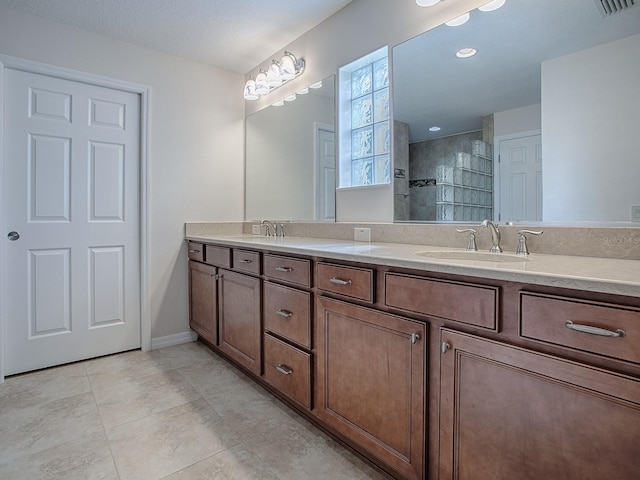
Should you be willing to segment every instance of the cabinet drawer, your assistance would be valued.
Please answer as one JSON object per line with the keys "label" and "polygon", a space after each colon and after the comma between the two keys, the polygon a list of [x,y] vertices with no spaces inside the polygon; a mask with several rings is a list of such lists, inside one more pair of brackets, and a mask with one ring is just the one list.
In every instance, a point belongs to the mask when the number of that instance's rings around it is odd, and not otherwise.
{"label": "cabinet drawer", "polygon": [[212,265],[220,266],[228,268],[231,266],[231,249],[226,247],[217,246],[211,245],[205,245],[205,262]]}
{"label": "cabinet drawer", "polygon": [[335,293],[370,303],[374,302],[373,270],[369,269],[343,266],[324,263],[318,263],[317,268],[317,287],[321,290]]}
{"label": "cabinet drawer", "polygon": [[239,250],[233,249],[233,268],[236,270],[254,274],[259,275],[260,273],[260,254],[257,252],[248,251],[244,250]]}
{"label": "cabinet drawer", "polygon": [[633,362],[640,363],[640,309],[618,305],[593,302],[583,300],[524,292],[520,292],[520,333],[522,337]]}
{"label": "cabinet drawer", "polygon": [[311,408],[311,355],[297,349],[265,333],[264,338],[264,350],[265,380],[286,395],[295,400],[307,408]]}
{"label": "cabinet drawer", "polygon": [[311,349],[310,321],[311,315],[311,300],[310,293],[297,290],[287,287],[265,282],[264,287],[263,308],[264,328],[306,348]]}
{"label": "cabinet drawer", "polygon": [[204,245],[200,243],[188,241],[188,258],[192,260],[199,261],[204,261]]}
{"label": "cabinet drawer", "polygon": [[270,278],[307,287],[311,287],[311,269],[309,260],[296,259],[274,255],[265,254],[263,258],[264,268],[264,275]]}
{"label": "cabinet drawer", "polygon": [[387,273],[385,277],[385,305],[407,311],[449,319],[476,326],[493,330],[497,330],[498,287],[483,286],[456,282],[433,280],[401,274]]}

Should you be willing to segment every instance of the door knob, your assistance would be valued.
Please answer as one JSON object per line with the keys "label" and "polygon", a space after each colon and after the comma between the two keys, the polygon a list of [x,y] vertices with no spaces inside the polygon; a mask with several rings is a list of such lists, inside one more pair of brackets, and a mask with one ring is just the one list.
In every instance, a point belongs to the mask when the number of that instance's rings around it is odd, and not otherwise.
{"label": "door knob", "polygon": [[9,240],[14,241],[18,240],[20,237],[19,233],[15,231],[12,231],[8,233],[7,237]]}

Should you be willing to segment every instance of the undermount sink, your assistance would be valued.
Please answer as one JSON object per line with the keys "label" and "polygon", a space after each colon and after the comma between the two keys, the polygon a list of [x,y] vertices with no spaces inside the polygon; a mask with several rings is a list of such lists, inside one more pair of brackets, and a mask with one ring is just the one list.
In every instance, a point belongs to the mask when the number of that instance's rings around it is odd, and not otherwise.
{"label": "undermount sink", "polygon": [[503,263],[507,262],[512,263],[519,263],[528,261],[529,259],[524,256],[518,256],[501,253],[493,253],[469,251],[425,251],[414,253],[417,255],[430,258],[448,260],[459,260],[480,261],[498,263]]}

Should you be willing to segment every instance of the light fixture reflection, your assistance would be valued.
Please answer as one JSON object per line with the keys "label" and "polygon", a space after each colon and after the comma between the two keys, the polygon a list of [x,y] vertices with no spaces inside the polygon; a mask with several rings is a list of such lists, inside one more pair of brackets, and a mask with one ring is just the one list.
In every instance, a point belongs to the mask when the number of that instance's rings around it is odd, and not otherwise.
{"label": "light fixture reflection", "polygon": [[431,132],[437,132],[441,130],[441,127],[435,126],[433,126],[428,129]]}
{"label": "light fixture reflection", "polygon": [[441,1],[439,0],[416,0],[416,4],[419,6],[424,7],[429,7],[435,5]]}
{"label": "light fixture reflection", "polygon": [[473,56],[477,54],[477,50],[474,48],[469,47],[467,48],[463,48],[459,50],[455,53],[456,57],[461,58],[468,58]]}
{"label": "light fixture reflection", "polygon": [[466,13],[462,15],[451,20],[447,22],[446,23],[447,26],[451,26],[453,27],[462,25],[467,22],[470,18],[470,13]]}
{"label": "light fixture reflection", "polygon": [[285,103],[286,102],[290,102],[296,100],[296,94],[294,93],[284,98]]}
{"label": "light fixture reflection", "polygon": [[310,85],[309,84],[309,88],[313,89],[317,89],[322,88],[322,81],[319,81],[317,82]]}
{"label": "light fixture reflection", "polygon": [[496,10],[504,5],[506,0],[494,0],[480,7],[478,7],[478,10],[485,12]]}

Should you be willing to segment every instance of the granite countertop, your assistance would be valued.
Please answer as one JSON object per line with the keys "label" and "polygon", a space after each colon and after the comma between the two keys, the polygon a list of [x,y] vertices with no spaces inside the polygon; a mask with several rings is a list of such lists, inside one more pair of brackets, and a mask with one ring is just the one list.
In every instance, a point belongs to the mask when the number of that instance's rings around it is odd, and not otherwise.
{"label": "granite countertop", "polygon": [[466,252],[462,249],[417,245],[352,241],[289,236],[281,238],[242,234],[228,235],[187,235],[185,239],[199,242],[220,244],[241,248],[320,257],[327,259],[341,260],[468,276],[622,295],[640,297],[640,261],[573,256],[532,254],[524,258],[515,256],[514,252],[505,252],[501,254],[491,254],[510,260],[505,262],[487,261],[486,252],[478,252],[480,260],[444,258],[434,258],[418,255],[417,252]]}

